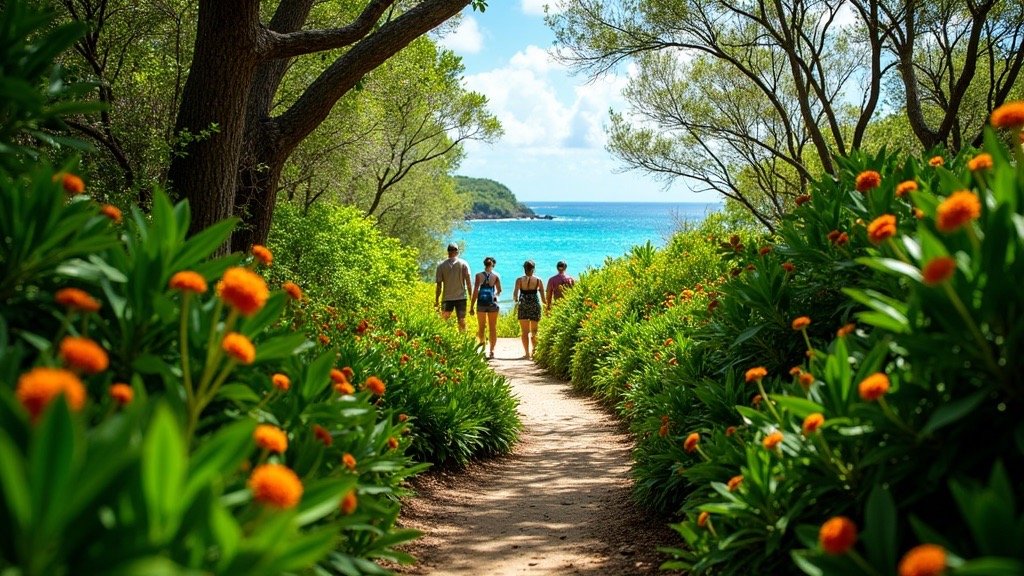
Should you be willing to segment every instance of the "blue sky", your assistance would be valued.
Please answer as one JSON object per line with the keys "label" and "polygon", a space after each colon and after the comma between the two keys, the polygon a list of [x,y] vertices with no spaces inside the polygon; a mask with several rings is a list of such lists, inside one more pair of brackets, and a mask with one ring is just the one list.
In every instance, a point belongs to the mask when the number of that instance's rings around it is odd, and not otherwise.
{"label": "blue sky", "polygon": [[571,201],[718,202],[717,196],[691,193],[681,181],[664,190],[663,183],[636,171],[621,173],[622,164],[605,150],[608,109],[625,110],[620,94],[626,83],[628,71],[593,82],[582,76],[572,76],[566,68],[550,57],[554,36],[544,23],[544,5],[552,0],[491,0],[485,13],[466,11],[454,26],[448,26],[439,41],[464,59],[466,88],[487,95],[490,109],[502,123],[506,134],[495,144],[468,143],[459,173],[467,176],[489,178],[507,185],[521,201]]}

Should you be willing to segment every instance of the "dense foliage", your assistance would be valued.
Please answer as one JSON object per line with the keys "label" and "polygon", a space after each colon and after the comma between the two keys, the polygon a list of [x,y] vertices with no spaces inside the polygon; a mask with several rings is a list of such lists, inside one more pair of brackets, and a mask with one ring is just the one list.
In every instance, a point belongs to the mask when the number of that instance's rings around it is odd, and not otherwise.
{"label": "dense foliage", "polygon": [[[1010,130],[1011,152],[989,128],[983,150],[950,157],[905,158],[885,152],[842,158],[839,179],[819,181],[774,237],[683,234],[674,242],[692,242],[677,264],[694,275],[662,284],[664,254],[643,251],[585,277],[556,310],[557,321],[542,323],[540,362],[616,405],[638,436],[635,471],[639,496],[664,512],[687,517],[675,526],[685,541],[666,565],[700,574],[940,574],[1021,574],[1024,568],[1019,541],[1024,536],[1022,390],[1015,359],[1021,358],[1021,295],[1016,286],[1024,240],[1019,224],[1024,207],[1024,165],[1016,138],[1024,124],[1024,104],[1014,103],[994,114],[993,124]],[[914,572],[931,561],[932,572]]]}
{"label": "dense foliage", "polygon": [[473,178],[462,176],[456,176],[455,179],[459,192],[469,198],[471,205],[467,218],[514,218],[534,216],[535,214],[532,209],[517,200],[514,194],[504,185],[492,180],[484,178]]}

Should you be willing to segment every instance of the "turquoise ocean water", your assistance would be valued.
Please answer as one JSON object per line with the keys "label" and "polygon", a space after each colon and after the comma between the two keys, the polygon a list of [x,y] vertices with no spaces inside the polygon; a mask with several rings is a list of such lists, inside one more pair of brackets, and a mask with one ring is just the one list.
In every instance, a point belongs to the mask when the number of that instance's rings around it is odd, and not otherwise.
{"label": "turquoise ocean water", "polygon": [[496,270],[501,276],[506,288],[501,300],[507,303],[511,297],[511,282],[523,273],[522,262],[531,258],[537,265],[536,275],[545,280],[556,272],[556,261],[565,260],[569,266],[568,272],[575,277],[588,267],[599,267],[607,257],[620,257],[633,246],[650,241],[656,246],[663,247],[681,221],[699,222],[709,213],[721,209],[719,203],[649,203],[525,202],[537,215],[553,215],[554,220],[478,220],[467,222],[467,229],[455,232],[451,240],[463,246],[462,257],[468,261],[473,274],[483,269],[482,261],[486,255],[497,259]]}

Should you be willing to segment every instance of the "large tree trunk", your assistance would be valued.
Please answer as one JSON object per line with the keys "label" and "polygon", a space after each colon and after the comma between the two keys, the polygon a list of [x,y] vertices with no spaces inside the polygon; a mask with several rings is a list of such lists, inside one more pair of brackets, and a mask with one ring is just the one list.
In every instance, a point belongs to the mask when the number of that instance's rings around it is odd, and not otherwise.
{"label": "large tree trunk", "polygon": [[[472,0],[421,0],[414,7],[382,25],[380,19],[396,0],[366,0],[362,13],[348,25],[325,30],[301,30],[313,0],[282,0],[268,28],[260,25],[258,0],[200,0],[194,60],[183,93],[175,130],[184,144],[175,151],[168,176],[173,188],[190,201],[193,216],[191,231],[196,232],[234,214],[244,221],[232,240],[232,248],[245,251],[254,243],[264,243],[268,237],[278,180],[291,151],[325,119],[336,102],[367,74],[414,40],[460,12]],[[290,57],[352,46],[309,86],[294,105],[277,118],[271,118],[269,108]]]}

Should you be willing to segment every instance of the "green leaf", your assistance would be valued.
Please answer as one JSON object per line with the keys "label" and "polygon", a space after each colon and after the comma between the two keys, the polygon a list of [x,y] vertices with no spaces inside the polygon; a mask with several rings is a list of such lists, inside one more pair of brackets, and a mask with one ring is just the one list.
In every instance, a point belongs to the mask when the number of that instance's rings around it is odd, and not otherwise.
{"label": "green leaf", "polygon": [[8,436],[0,429],[0,463],[0,488],[3,492],[5,505],[10,511],[16,524],[16,532],[26,533],[33,519],[32,513],[31,498],[26,473],[24,459],[17,448]]}
{"label": "green leaf", "polygon": [[254,337],[279,318],[285,307],[288,296],[285,292],[275,292],[270,297],[262,308],[257,313],[250,317],[243,320],[240,324],[239,331],[250,338]]}
{"label": "green leaf", "polygon": [[259,395],[254,392],[248,385],[236,383],[230,383],[222,386],[215,396],[218,398],[225,399],[240,403],[258,403],[261,399]]}
{"label": "green leaf", "polygon": [[239,223],[239,218],[231,217],[210,226],[190,237],[178,251],[176,256],[169,266],[169,272],[172,273],[188,269],[193,269],[195,265],[212,254],[220,246],[226,242],[235,226]]}
{"label": "green leaf", "polygon": [[335,352],[333,348],[323,353],[307,365],[303,375],[302,390],[302,397],[307,401],[311,400],[318,394],[328,388],[330,370],[333,366],[335,358]]}
{"label": "green leaf", "polygon": [[956,568],[954,574],[957,576],[1019,576],[1024,573],[1024,562],[1010,558],[1002,558],[988,557],[967,561]]}
{"label": "green leaf", "polygon": [[854,260],[858,263],[862,264],[878,271],[895,275],[907,277],[919,281],[923,280],[919,269],[911,265],[900,260],[888,258],[861,257]]}
{"label": "green leaf", "polygon": [[352,475],[347,475],[341,478],[324,480],[310,484],[304,491],[296,519],[299,526],[304,526],[320,519],[337,510],[344,495],[356,486],[356,477]]}
{"label": "green leaf", "polygon": [[873,566],[892,566],[896,564],[897,529],[895,504],[889,491],[879,486],[875,486],[868,498],[865,519],[866,526],[863,536],[868,557]]}
{"label": "green leaf", "polygon": [[793,396],[781,395],[770,395],[770,397],[776,404],[792,413],[793,415],[802,419],[813,413],[817,413],[824,412],[824,408],[819,404],[807,399]]}
{"label": "green leaf", "polygon": [[62,517],[63,507],[53,505],[53,502],[62,502],[67,496],[67,492],[74,479],[73,472],[77,465],[81,439],[75,430],[67,403],[62,395],[48,406],[36,430],[29,451],[29,478],[32,488],[33,514],[45,535],[60,530],[66,519]]}
{"label": "green leaf", "polygon": [[980,390],[970,395],[948,403],[943,404],[934,412],[921,430],[921,435],[929,435],[946,426],[955,423],[971,413],[976,408],[988,397],[989,390]]}
{"label": "green leaf", "polygon": [[225,477],[237,470],[242,461],[247,458],[253,449],[252,437],[256,424],[250,420],[244,420],[225,427],[206,439],[193,454],[189,473],[182,500],[185,505],[191,502],[200,489],[209,484],[219,477]]}
{"label": "green leaf", "polygon": [[185,508],[181,497],[187,462],[187,455],[182,437],[182,433],[170,410],[164,403],[157,408],[143,444],[143,450],[141,458],[142,486],[149,526],[149,539],[154,544],[166,543],[173,536],[177,529],[181,511]]}
{"label": "green leaf", "polygon": [[256,363],[281,360],[301,353],[305,350],[313,346],[313,344],[307,340],[304,334],[298,333],[277,336],[258,343],[256,357]]}

